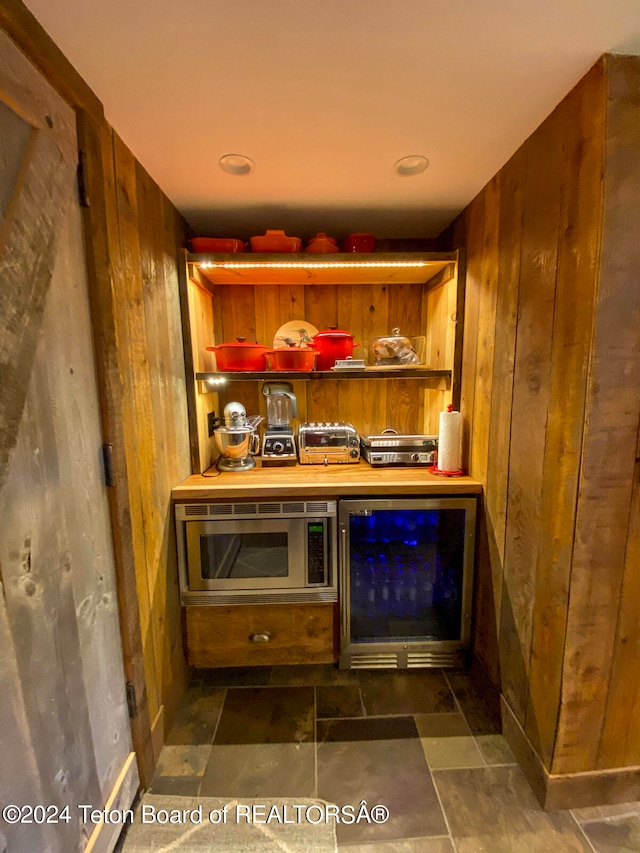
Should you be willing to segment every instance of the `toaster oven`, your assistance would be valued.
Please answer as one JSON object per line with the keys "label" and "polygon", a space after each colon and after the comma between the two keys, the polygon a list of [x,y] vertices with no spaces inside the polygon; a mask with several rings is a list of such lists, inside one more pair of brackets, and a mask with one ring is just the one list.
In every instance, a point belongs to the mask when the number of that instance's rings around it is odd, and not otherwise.
{"label": "toaster oven", "polygon": [[305,422],[299,428],[298,434],[299,460],[300,464],[329,464],[358,463],[360,459],[360,445],[359,436],[354,426],[344,422]]}

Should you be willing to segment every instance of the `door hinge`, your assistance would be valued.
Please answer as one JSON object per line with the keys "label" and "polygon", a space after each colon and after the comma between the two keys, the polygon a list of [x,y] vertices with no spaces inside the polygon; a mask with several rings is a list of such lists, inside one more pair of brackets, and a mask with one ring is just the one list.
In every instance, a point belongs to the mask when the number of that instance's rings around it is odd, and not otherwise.
{"label": "door hinge", "polygon": [[85,160],[83,151],[78,151],[77,180],[79,200],[80,205],[85,208],[89,208],[90,207],[85,174]]}
{"label": "door hinge", "polygon": [[138,714],[136,695],[135,686],[133,682],[127,680],[126,685],[126,696],[129,716],[133,720]]}
{"label": "door hinge", "polygon": [[106,487],[113,487],[115,484],[113,472],[112,453],[112,447],[111,443],[102,444],[103,465],[104,469],[105,483]]}

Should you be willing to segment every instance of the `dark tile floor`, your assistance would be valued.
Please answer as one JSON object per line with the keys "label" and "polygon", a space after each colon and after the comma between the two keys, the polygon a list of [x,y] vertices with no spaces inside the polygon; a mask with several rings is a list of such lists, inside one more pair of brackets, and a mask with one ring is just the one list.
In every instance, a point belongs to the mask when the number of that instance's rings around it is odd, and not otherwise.
{"label": "dark tile floor", "polygon": [[550,813],[543,813],[500,732],[499,696],[481,670],[341,671],[331,666],[223,669],[201,672],[188,691],[162,753],[150,791],[165,795],[245,799],[318,798],[338,805],[383,804],[389,809],[390,819],[384,824],[337,825],[338,849],[359,853],[533,853],[547,851],[597,851],[603,853],[640,850],[640,804]]}

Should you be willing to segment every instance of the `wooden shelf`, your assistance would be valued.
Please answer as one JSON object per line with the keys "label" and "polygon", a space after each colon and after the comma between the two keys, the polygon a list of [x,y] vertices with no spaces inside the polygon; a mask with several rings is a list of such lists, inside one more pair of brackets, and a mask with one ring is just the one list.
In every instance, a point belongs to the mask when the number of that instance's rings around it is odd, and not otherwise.
{"label": "wooden shelf", "polygon": [[188,263],[199,270],[200,274],[212,285],[310,284],[425,284],[440,274],[443,281],[455,275],[456,253],[339,253],[326,255],[245,253],[227,254],[193,254],[187,254]]}
{"label": "wooden shelf", "polygon": [[379,368],[372,368],[359,369],[320,371],[276,371],[244,372],[240,371],[226,372],[204,372],[196,373],[196,379],[201,381],[214,380],[223,380],[227,382],[250,381],[316,380],[374,379],[379,378],[387,379],[406,378],[423,380],[427,379],[444,380],[450,381],[452,370],[435,370],[417,367]]}

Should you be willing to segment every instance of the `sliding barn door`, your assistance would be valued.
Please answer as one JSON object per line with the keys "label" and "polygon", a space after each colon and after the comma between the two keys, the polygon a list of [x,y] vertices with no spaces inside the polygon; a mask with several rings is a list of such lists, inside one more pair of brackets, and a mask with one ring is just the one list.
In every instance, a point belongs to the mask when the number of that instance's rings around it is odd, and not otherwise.
{"label": "sliding barn door", "polygon": [[[0,853],[66,853],[83,850],[97,827],[82,820],[82,803],[101,809],[112,797],[119,808],[129,805],[137,788],[137,770],[131,746],[118,619],[110,520],[101,460],[101,436],[80,213],[76,187],[77,151],[74,114],[7,37],[0,32],[0,369],[0,803],[68,808],[69,819],[54,823],[0,824]],[[105,826],[99,841],[92,839],[92,850],[112,850],[117,828]]]}

